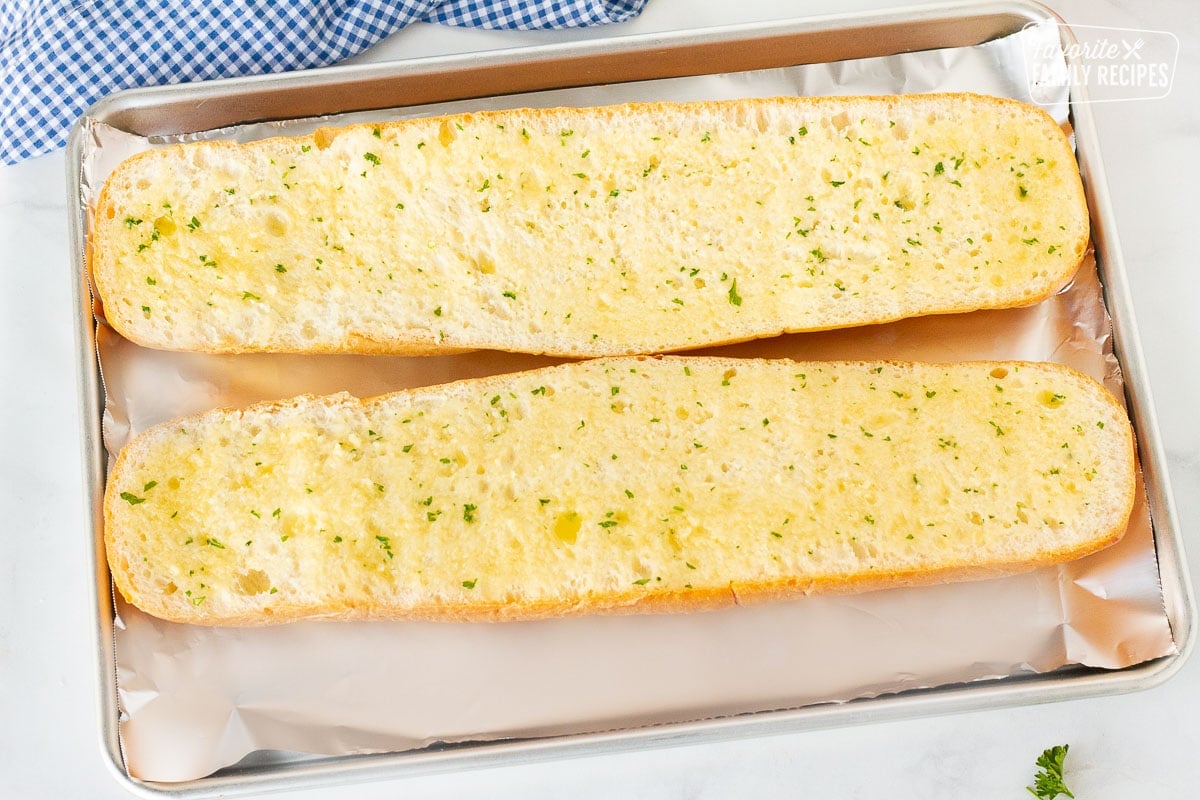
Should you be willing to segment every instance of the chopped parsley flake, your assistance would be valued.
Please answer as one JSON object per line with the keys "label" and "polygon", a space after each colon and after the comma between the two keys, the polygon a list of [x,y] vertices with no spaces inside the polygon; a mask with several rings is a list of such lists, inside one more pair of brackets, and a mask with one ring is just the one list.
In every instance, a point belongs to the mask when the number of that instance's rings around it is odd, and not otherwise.
{"label": "chopped parsley flake", "polygon": [[735,306],[740,306],[742,303],[742,297],[737,292],[737,280],[735,276],[732,282],[728,294],[729,303]]}
{"label": "chopped parsley flake", "polygon": [[392,550],[389,537],[381,535],[377,535],[375,538],[379,544],[381,549],[386,555],[390,559],[394,558],[394,554]]}

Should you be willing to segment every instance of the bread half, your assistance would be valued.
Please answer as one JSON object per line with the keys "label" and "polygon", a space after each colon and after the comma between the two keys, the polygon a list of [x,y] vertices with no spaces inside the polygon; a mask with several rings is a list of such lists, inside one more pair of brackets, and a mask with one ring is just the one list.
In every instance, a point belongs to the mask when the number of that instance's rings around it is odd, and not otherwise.
{"label": "bread half", "polygon": [[126,161],[107,179],[95,210],[90,241],[92,274],[105,319],[123,336],[149,347],[208,352],[304,352],[423,353],[491,349],[585,357],[674,351],[794,332],[858,326],[913,316],[1028,305],[1047,297],[1071,279],[1084,253],[1089,233],[1088,213],[1075,157],[1061,128],[1039,108],[989,96],[944,94],[879,97],[786,98],[497,111],[320,130],[313,135],[248,143],[201,142],[152,150]]}
{"label": "bread half", "polygon": [[1035,363],[932,364],[780,361],[668,357],[603,359],[407,391],[360,401],[345,394],[206,413],[157,426],[131,441],[115,461],[105,499],[105,541],[115,585],[132,604],[162,619],[213,625],[258,625],[310,618],[464,620],[514,620],[601,612],[684,611],[821,592],[844,592],[1000,575],[1081,557],[1115,542],[1124,533],[1134,498],[1134,449],[1130,423],[1119,403],[1098,383],[1064,366]]}

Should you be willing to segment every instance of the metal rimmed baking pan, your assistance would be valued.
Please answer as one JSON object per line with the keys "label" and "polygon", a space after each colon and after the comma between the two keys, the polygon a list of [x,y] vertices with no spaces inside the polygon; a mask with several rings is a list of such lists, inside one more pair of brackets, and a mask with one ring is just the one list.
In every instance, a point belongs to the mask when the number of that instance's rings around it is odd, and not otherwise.
{"label": "metal rimmed baking pan", "polygon": [[1079,161],[1089,201],[1097,259],[1112,320],[1114,347],[1125,377],[1127,401],[1136,430],[1148,494],[1165,609],[1178,653],[1120,670],[1068,669],[1045,674],[907,692],[837,705],[822,705],[596,733],[434,747],[414,751],[363,756],[311,757],[264,753],[203,779],[171,784],[141,782],[126,775],[119,731],[113,601],[103,550],[101,505],[105,472],[101,419],[104,408],[86,263],[87,209],[82,201],[81,173],[87,123],[98,122],[141,137],[176,136],[256,122],[359,112],[555,89],[761,69],[889,55],[902,52],[975,45],[1017,32],[1030,23],[1058,21],[1050,12],[1034,4],[1000,3],[927,7],[892,13],[790,21],[519,49],[488,54],[444,57],[132,91],[112,96],[91,109],[73,134],[68,155],[84,449],[94,564],[96,629],[103,742],[113,768],[131,790],[147,796],[200,796],[292,788],[642,748],[793,731],[881,719],[1074,698],[1148,688],[1173,674],[1193,645],[1194,607],[1135,323],[1093,123],[1083,87],[1076,87],[1072,112]]}

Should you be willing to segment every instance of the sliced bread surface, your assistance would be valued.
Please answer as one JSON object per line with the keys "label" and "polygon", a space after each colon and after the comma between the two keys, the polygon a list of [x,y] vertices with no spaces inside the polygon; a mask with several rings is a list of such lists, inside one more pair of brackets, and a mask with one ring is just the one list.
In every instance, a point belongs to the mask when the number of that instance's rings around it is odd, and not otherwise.
{"label": "sliced bread surface", "polygon": [[582,356],[667,352],[799,331],[857,326],[912,316],[1028,305],[1048,296],[1070,279],[1084,254],[1089,232],[1088,212],[1074,155],[1061,128],[1039,108],[989,96],[945,94],[880,97],[787,98],[495,111],[320,130],[316,134],[247,143],[199,142],[145,152],[124,163],[107,179],[95,209],[89,262],[105,318],[121,335],[149,347],[210,352],[314,352],[421,353],[489,349]]}
{"label": "sliced bread surface", "polygon": [[128,443],[114,464],[105,499],[105,542],[115,584],[128,601],[156,617],[201,624],[254,625],[324,617],[351,619],[512,620],[601,612],[683,611],[818,592],[842,592],[998,575],[1080,557],[1115,542],[1125,530],[1133,501],[1134,459],[1131,427],[1123,410],[1102,386],[1067,367],[1024,362],[943,365],[667,357],[603,359],[413,390],[360,401],[345,394],[209,412],[156,426]]}

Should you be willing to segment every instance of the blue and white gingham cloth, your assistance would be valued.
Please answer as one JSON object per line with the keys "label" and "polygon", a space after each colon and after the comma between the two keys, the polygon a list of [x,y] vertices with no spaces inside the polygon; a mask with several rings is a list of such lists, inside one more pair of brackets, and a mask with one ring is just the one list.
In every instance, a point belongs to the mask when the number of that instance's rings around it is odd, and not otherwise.
{"label": "blue and white gingham cloth", "polygon": [[97,99],[123,88],[294,70],[329,65],[366,49],[411,22],[424,21],[464,27],[525,30],[589,26],[620,22],[636,16],[648,0],[0,0],[0,162],[10,164],[62,147],[75,120]]}

